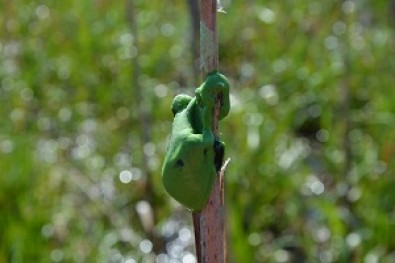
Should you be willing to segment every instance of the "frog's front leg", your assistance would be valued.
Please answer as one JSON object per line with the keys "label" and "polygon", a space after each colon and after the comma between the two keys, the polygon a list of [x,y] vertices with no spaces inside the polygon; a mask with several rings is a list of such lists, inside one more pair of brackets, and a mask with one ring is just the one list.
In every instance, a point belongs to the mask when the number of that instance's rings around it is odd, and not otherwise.
{"label": "frog's front leg", "polygon": [[209,74],[208,75],[204,83],[198,88],[197,88],[195,92],[198,103],[201,107],[205,107],[209,109],[212,113],[215,107],[216,101],[219,98],[221,102],[219,117],[219,120],[223,119],[224,117],[228,115],[230,109],[229,94],[229,85],[228,81],[225,76],[215,71]]}

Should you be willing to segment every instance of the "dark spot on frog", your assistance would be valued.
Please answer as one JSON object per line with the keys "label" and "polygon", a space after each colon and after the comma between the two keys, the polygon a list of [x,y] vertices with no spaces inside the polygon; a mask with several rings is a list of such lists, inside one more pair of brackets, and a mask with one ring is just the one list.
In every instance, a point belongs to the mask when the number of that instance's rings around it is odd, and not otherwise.
{"label": "dark spot on frog", "polygon": [[183,167],[184,166],[184,162],[180,159],[178,159],[176,163],[176,166]]}

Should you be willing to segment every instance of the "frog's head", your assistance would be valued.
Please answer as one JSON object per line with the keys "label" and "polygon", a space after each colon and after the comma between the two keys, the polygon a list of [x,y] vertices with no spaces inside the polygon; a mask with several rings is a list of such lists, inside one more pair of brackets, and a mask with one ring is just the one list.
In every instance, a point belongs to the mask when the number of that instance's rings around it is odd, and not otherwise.
{"label": "frog's head", "polygon": [[192,98],[189,96],[184,94],[180,94],[175,97],[172,104],[171,109],[174,116],[181,111],[186,108],[189,103],[190,102]]}

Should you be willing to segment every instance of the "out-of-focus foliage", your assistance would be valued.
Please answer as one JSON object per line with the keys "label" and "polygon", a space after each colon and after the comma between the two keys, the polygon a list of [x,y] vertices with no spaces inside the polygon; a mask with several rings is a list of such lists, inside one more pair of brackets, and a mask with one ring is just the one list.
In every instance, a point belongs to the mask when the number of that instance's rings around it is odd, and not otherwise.
{"label": "out-of-focus foliage", "polygon": [[[194,262],[193,231],[189,214],[166,195],[160,182],[160,170],[172,119],[169,107],[175,94],[193,91],[194,81],[190,43],[190,15],[186,1],[48,1],[0,1],[0,262]],[[240,1],[222,0],[226,14],[218,14],[218,23],[221,69],[231,80],[232,111],[221,127],[222,137],[227,145],[227,155],[232,158],[226,177],[226,194],[229,261],[237,262],[395,262],[395,161],[395,90],[394,21],[390,1]]]}

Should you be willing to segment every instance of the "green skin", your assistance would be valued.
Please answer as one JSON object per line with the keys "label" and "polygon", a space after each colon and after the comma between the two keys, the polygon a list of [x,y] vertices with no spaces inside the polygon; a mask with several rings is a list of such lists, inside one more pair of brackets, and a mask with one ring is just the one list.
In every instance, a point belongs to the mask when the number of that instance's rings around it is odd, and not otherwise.
{"label": "green skin", "polygon": [[167,192],[175,199],[183,205],[194,212],[199,211],[204,207],[210,195],[216,176],[216,147],[221,149],[223,154],[224,145],[222,142],[216,143],[214,135],[212,131],[213,127],[213,120],[215,104],[215,99],[218,95],[221,96],[221,106],[219,116],[219,121],[228,115],[230,109],[229,96],[229,84],[225,76],[215,71],[209,74],[203,84],[195,90],[195,97],[191,97],[183,94],[176,96],[173,101],[172,108],[174,116],[173,126],[169,145],[162,169],[162,181]]}

